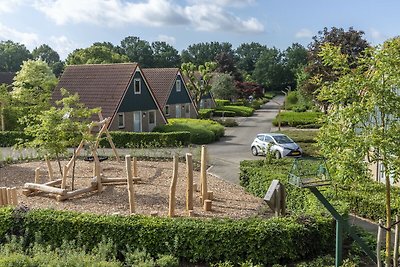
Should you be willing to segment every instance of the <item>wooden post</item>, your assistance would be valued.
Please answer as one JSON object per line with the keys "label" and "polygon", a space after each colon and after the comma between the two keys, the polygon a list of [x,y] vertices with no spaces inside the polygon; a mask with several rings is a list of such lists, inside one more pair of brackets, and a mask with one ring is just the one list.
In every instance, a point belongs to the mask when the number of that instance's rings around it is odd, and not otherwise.
{"label": "wooden post", "polygon": [[8,205],[7,198],[7,188],[3,187],[1,189],[2,195],[1,193],[2,197],[2,201],[4,206]]}
{"label": "wooden post", "polygon": [[213,200],[213,191],[208,191],[207,194],[207,199],[209,200]]}
{"label": "wooden post", "polygon": [[130,214],[136,213],[135,212],[135,199],[132,175],[131,156],[126,154],[125,159],[127,175],[127,183],[129,200]]}
{"label": "wooden post", "polygon": [[[107,118],[105,122],[105,127],[104,131],[112,149],[116,158],[117,162],[120,163],[121,161],[120,159],[114,143],[113,144],[112,138],[108,130],[108,126],[111,121],[111,118]],[[103,121],[103,117],[101,112],[98,113],[98,114],[100,121]],[[99,138],[100,140],[101,135],[100,133]],[[136,177],[135,175],[134,177]],[[99,143],[99,140],[98,141]]]}
{"label": "wooden post", "polygon": [[399,223],[398,225],[399,220],[399,216],[397,214],[395,217],[396,226],[395,224],[395,232],[394,245],[393,262],[393,267],[398,267],[399,248]]}
{"label": "wooden post", "polygon": [[211,211],[212,209],[212,201],[207,199],[205,200],[204,201],[204,210],[207,211]]}
{"label": "wooden post", "polygon": [[0,206],[1,208],[4,204],[3,203],[2,191],[0,187]]}
{"label": "wooden post", "polygon": [[175,213],[176,198],[175,193],[176,193],[176,189],[178,174],[178,157],[176,153],[173,157],[173,170],[172,177],[169,194],[169,210],[168,215],[169,217],[173,217]]}
{"label": "wooden post", "polygon": [[11,188],[11,195],[12,201],[12,205],[17,206],[18,204],[17,190],[16,187],[12,187],[14,188]]}
{"label": "wooden post", "polygon": [[12,203],[12,197],[11,188],[6,188],[7,196],[7,205],[11,205]]}
{"label": "wooden post", "polygon": [[45,156],[45,160],[48,168],[49,181],[55,180],[54,179],[54,173],[52,168],[51,163],[47,157],[48,156]]}
{"label": "wooden post", "polygon": [[186,171],[187,183],[186,202],[186,209],[189,213],[190,210],[193,210],[193,187],[194,189],[193,180],[193,163],[192,154],[188,153],[186,153]]}
{"label": "wooden post", "polygon": [[381,254],[380,254],[382,238],[383,237],[383,233],[381,225],[383,225],[383,222],[381,218],[379,221],[377,239],[376,254],[377,252],[377,265],[378,267],[382,267]]}
{"label": "wooden post", "polygon": [[95,177],[97,177],[97,189],[100,194],[103,190],[103,188],[101,180],[100,162],[97,153],[98,152],[94,149],[92,152],[94,158],[95,168]]}
{"label": "wooden post", "polygon": [[65,189],[66,187],[67,177],[68,169],[67,165],[65,166],[63,166],[62,180],[61,185],[61,189]]}
{"label": "wooden post", "polygon": [[201,154],[201,167],[200,171],[201,173],[200,180],[201,186],[201,190],[202,204],[207,198],[207,179],[206,168],[207,164],[206,159],[206,146],[204,145],[202,145]]}
{"label": "wooden post", "polygon": [[138,177],[137,168],[137,158],[135,157],[133,157],[132,167],[133,171],[133,177],[136,177],[134,178]]}
{"label": "wooden post", "polygon": [[35,170],[35,183],[38,183],[39,185],[40,181],[40,167],[37,167]]}

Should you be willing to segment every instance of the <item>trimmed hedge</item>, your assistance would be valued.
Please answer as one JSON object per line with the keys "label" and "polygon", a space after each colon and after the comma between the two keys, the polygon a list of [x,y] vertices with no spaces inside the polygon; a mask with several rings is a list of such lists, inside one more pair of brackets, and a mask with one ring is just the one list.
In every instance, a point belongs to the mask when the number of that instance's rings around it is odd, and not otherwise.
{"label": "trimmed hedge", "polygon": [[274,120],[273,119],[273,124],[274,126],[278,126],[278,118],[280,118],[281,124],[281,126],[289,126],[294,127],[306,125],[311,125],[311,124],[319,128],[321,125],[320,126],[320,121],[323,115],[323,113],[319,112],[302,112],[284,111],[286,112],[281,112],[279,116],[278,114]]}
{"label": "trimmed hedge", "polygon": [[215,110],[213,109],[200,109],[198,112],[198,118],[201,119],[208,119],[210,118],[212,113]]}
{"label": "trimmed hedge", "polygon": [[[154,147],[166,147],[187,146],[190,142],[190,131],[184,131],[168,132],[164,133],[160,132],[133,132],[115,131],[111,131],[110,134],[112,138],[113,142],[117,148],[131,148]],[[107,147],[111,147],[106,137],[102,137],[100,142],[100,146]]]}
{"label": "trimmed hedge", "polygon": [[33,138],[31,136],[27,136],[24,132],[18,131],[0,131],[0,147],[10,147],[25,141],[31,141]]}
{"label": "trimmed hedge", "polygon": [[229,105],[231,102],[229,100],[219,99],[215,99],[216,106],[218,107],[222,107],[226,105]]}
{"label": "trimmed hedge", "polygon": [[218,117],[235,117],[236,115],[236,113],[232,111],[216,110],[215,109],[212,113],[213,116]]}
{"label": "trimmed hedge", "polygon": [[228,105],[230,106],[225,106],[221,108],[217,108],[217,110],[235,112],[236,117],[237,116],[242,116],[247,117],[252,116],[254,112],[254,108],[244,106]]}
{"label": "trimmed hedge", "polygon": [[[41,233],[41,240],[52,246],[58,247],[66,241],[73,240],[91,249],[104,239],[113,241],[118,251],[123,251],[128,244],[132,249],[144,249],[152,255],[165,254],[170,254],[190,262],[215,262],[229,260],[235,262],[242,262],[249,260],[255,263],[270,264],[288,262],[316,256],[328,251],[332,251],[334,242],[334,224],[332,220],[320,217],[316,219],[304,216],[296,217],[275,218],[267,220],[259,219],[243,219],[239,220],[219,219],[202,220],[187,218],[167,218],[139,216],[110,216],[50,210],[32,210],[27,213],[22,224],[26,231],[25,236],[33,240],[35,233]],[[0,209],[0,216],[11,218],[10,213]]]}

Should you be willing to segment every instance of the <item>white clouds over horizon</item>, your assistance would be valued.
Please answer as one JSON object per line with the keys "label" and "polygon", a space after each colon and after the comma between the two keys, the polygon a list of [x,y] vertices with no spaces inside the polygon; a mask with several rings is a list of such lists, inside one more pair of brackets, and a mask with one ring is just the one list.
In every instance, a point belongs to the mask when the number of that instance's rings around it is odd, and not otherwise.
{"label": "white clouds over horizon", "polygon": [[0,0],[0,13],[9,13],[14,11],[22,4],[23,0]]}
{"label": "white clouds over horizon", "polygon": [[57,51],[60,56],[60,57],[63,61],[68,55],[70,53],[78,47],[79,47],[79,45],[66,37],[67,36],[61,35],[63,36],[51,36],[49,40],[50,42],[50,46],[56,51]]}
{"label": "white clouds over horizon", "polygon": [[222,7],[228,5],[232,6],[241,5],[248,5],[254,2],[254,0],[239,1],[240,0],[217,0],[215,4],[211,4],[209,0],[203,1],[188,1],[193,3],[182,7],[169,0],[145,0],[139,3],[135,3],[119,0],[88,0],[84,1],[76,0],[35,0],[34,7],[45,15],[59,25],[64,25],[72,23],[84,23],[102,25],[113,27],[123,26],[127,24],[140,24],[143,26],[158,27],[165,26],[191,26],[200,31],[224,31],[256,33],[264,31],[264,27],[261,22],[255,18],[243,19],[227,11]]}
{"label": "white clouds over horizon", "polygon": [[158,36],[158,41],[166,42],[167,43],[171,45],[174,45],[176,42],[176,38],[172,36],[169,36],[161,34],[159,35]]}
{"label": "white clouds over horizon", "polygon": [[38,45],[40,40],[38,35],[35,33],[26,32],[22,32],[4,25],[0,23],[0,40],[10,40],[26,45],[28,49],[32,49]]}
{"label": "white clouds over horizon", "polygon": [[297,33],[296,31],[295,37],[298,38],[312,38],[314,35],[312,31],[309,29],[304,28],[300,29]]}

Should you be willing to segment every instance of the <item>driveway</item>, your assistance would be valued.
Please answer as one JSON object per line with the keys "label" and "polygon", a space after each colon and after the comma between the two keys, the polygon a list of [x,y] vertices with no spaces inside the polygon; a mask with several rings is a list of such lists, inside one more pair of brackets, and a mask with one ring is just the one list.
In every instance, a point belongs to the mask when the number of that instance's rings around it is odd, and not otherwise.
{"label": "driveway", "polygon": [[232,183],[239,184],[239,165],[241,161],[255,159],[250,150],[250,145],[258,132],[270,132],[272,127],[272,121],[278,113],[279,107],[278,103],[283,103],[284,97],[282,96],[277,96],[271,101],[263,105],[261,109],[257,110],[252,117],[237,118],[239,125],[238,127],[226,128],[225,135],[220,141],[208,145],[209,164],[212,164],[208,171],[208,172]]}

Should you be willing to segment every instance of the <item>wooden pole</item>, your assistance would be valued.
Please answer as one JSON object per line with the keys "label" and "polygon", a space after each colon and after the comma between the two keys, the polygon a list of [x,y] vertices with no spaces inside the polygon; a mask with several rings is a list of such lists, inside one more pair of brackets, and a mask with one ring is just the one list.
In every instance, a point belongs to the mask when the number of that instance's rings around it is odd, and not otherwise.
{"label": "wooden pole", "polygon": [[8,205],[7,198],[7,188],[3,187],[1,188],[2,194],[2,198],[3,204],[4,206]]}
{"label": "wooden pole", "polygon": [[0,206],[1,208],[4,204],[3,203],[2,191],[0,187]]}
{"label": "wooden pole", "polygon": [[395,220],[396,223],[395,228],[394,248],[393,259],[393,265],[394,267],[398,267],[399,248],[399,223],[398,225],[399,219],[399,215],[396,215]]}
{"label": "wooden pole", "polygon": [[194,189],[193,180],[193,161],[192,154],[188,153],[186,153],[186,171],[187,183],[186,202],[186,210],[188,211],[193,210],[193,187]]}
{"label": "wooden pole", "polygon": [[48,156],[45,156],[45,160],[48,168],[49,181],[55,180],[54,179],[54,173],[52,168],[51,163],[47,157]]}
{"label": "wooden pole", "polygon": [[63,166],[63,173],[61,185],[61,189],[65,189],[66,188],[67,176],[68,170],[68,166],[66,165],[67,166]]}
{"label": "wooden pole", "polygon": [[378,267],[382,267],[381,254],[380,254],[382,238],[383,237],[383,233],[381,225],[383,225],[383,222],[381,218],[379,221],[379,224],[377,238],[377,244],[376,248],[377,260],[377,265]]}
{"label": "wooden pole", "polygon": [[138,177],[137,162],[137,158],[135,157],[133,157],[132,167],[133,171],[133,177],[136,177],[134,178]]}
{"label": "wooden pole", "polygon": [[4,131],[5,131],[5,127],[4,116],[4,105],[6,105],[2,102],[0,102],[0,107],[2,108],[0,108],[1,124],[1,130]]}
{"label": "wooden pole", "polygon": [[201,189],[202,203],[207,199],[207,179],[206,168],[207,164],[206,159],[206,154],[207,150],[205,145],[202,145],[201,152],[201,171],[200,169],[201,174],[200,181],[201,185]]}
{"label": "wooden pole", "polygon": [[37,167],[35,170],[35,183],[39,184],[40,182],[40,167]]}
{"label": "wooden pole", "polygon": [[175,192],[176,194],[176,189],[178,173],[178,157],[176,153],[173,157],[173,170],[172,177],[169,194],[169,210],[168,215],[169,217],[173,217],[175,213],[176,199]]}
{"label": "wooden pole", "polygon": [[12,205],[17,206],[18,204],[17,190],[16,187],[12,187],[14,188],[11,188],[11,195],[12,201]]}
{"label": "wooden pole", "polygon": [[11,188],[6,188],[7,196],[7,205],[11,205],[12,203],[12,197]]}
{"label": "wooden pole", "polygon": [[127,175],[127,183],[129,200],[130,214],[136,213],[135,212],[135,198],[132,175],[131,156],[126,154],[125,159]]}
{"label": "wooden pole", "polygon": [[101,176],[100,163],[97,153],[96,149],[93,149],[92,152],[94,158],[95,168],[95,176],[97,179],[97,189],[100,194],[103,190],[103,188],[101,180]]}
{"label": "wooden pole", "polygon": [[[113,144],[112,138],[108,130],[108,126],[111,121],[111,118],[107,118],[105,124],[106,126],[104,131],[106,135],[107,139],[109,142],[114,154],[116,158],[118,163],[122,162],[121,161],[120,159],[114,143]],[[103,120],[103,117],[101,112],[99,112],[98,116],[101,121]]]}

